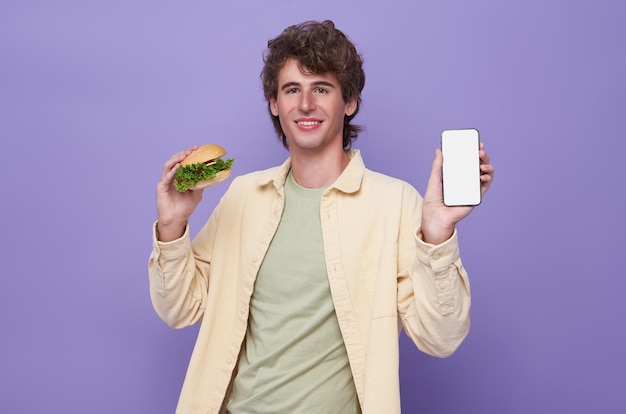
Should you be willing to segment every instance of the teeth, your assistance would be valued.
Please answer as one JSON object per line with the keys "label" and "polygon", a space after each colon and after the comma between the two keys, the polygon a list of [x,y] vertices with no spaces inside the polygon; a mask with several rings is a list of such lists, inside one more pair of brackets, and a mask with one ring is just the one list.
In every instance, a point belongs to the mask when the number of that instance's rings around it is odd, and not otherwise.
{"label": "teeth", "polygon": [[318,121],[299,121],[298,123],[299,125],[310,126],[315,125],[321,123]]}

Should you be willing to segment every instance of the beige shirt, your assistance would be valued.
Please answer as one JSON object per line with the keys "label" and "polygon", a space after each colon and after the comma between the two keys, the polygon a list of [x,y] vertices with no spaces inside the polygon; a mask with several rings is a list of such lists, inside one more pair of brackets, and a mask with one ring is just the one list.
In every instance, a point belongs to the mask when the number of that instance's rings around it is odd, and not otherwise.
{"label": "beige shirt", "polygon": [[[444,358],[454,352],[468,333],[470,300],[467,276],[460,259],[456,232],[448,241],[436,246],[422,242],[420,230],[422,199],[415,189],[405,182],[366,169],[358,150],[349,152],[351,161],[339,178],[323,194],[320,211],[328,277],[338,321],[345,344],[363,414],[400,413],[398,336],[402,326],[421,351]],[[281,166],[237,177],[192,243],[187,230],[181,239],[166,243],[158,242],[155,235],[149,267],[151,297],[156,312],[170,326],[179,328],[202,322],[181,393],[177,413],[192,414],[219,413],[228,391],[246,330],[250,298],[259,267],[280,221],[284,200],[283,185],[291,163],[289,159]]]}

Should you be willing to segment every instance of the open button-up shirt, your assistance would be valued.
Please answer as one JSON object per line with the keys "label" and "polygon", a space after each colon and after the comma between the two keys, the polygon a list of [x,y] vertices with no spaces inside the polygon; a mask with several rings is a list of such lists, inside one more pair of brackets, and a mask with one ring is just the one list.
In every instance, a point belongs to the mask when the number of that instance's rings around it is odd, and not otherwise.
{"label": "open button-up shirt", "polygon": [[[350,164],[322,196],[320,212],[326,263],[331,293],[363,414],[400,413],[398,336],[402,328],[422,352],[441,357],[451,355],[464,339],[469,329],[470,294],[467,276],[460,259],[456,232],[444,243],[434,246],[422,241],[420,228],[423,199],[409,183],[367,170],[358,150],[350,150]],[[249,303],[257,273],[280,220],[284,202],[283,185],[291,164],[289,158],[281,166],[236,177],[198,235],[191,242],[188,228],[180,239],[165,243],[158,241],[155,226],[152,252],[149,262],[150,292],[155,310],[166,323],[177,329],[202,322],[192,355],[178,405],[177,414],[206,414],[223,412],[223,407],[236,367],[249,316]]]}

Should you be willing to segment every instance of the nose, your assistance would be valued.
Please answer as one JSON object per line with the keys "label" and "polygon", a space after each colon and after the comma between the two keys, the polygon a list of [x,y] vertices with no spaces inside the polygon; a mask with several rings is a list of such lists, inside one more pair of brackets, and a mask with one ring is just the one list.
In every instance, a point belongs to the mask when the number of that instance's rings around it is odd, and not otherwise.
{"label": "nose", "polygon": [[299,106],[298,104],[299,108],[302,112],[309,112],[315,109],[315,100],[313,95],[309,92],[304,92],[300,94]]}

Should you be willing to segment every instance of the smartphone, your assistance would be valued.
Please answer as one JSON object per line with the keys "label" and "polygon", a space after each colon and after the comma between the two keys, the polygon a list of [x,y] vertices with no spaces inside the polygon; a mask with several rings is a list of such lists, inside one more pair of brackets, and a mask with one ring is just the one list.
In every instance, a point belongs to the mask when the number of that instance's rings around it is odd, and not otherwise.
{"label": "smartphone", "polygon": [[481,200],[480,165],[479,150],[480,144],[479,131],[475,129],[451,129],[442,131],[441,140],[441,148],[443,156],[443,201],[446,206],[474,206],[480,204]]}

